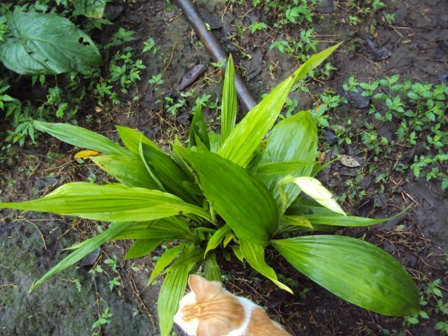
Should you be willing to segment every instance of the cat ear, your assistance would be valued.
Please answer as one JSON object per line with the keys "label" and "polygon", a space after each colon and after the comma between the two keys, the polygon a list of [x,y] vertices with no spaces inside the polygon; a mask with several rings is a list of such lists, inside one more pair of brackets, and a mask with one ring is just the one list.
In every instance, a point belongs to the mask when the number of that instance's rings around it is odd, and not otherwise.
{"label": "cat ear", "polygon": [[197,301],[199,301],[203,298],[206,297],[215,296],[213,295],[222,291],[221,283],[214,281],[209,281],[202,277],[194,274],[191,274],[189,277],[188,282],[190,289],[195,293]]}
{"label": "cat ear", "polygon": [[221,336],[226,335],[232,330],[228,324],[224,321],[220,319],[215,318],[211,318],[204,321],[199,321],[199,324],[196,332],[196,336]]}

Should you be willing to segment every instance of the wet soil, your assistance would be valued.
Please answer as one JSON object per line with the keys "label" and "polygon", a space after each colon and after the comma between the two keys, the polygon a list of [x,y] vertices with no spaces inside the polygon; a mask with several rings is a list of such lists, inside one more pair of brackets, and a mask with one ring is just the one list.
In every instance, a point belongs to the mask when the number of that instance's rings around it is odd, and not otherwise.
{"label": "wet soil", "polygon": [[[93,266],[72,267],[44,283],[32,293],[28,293],[30,286],[69,252],[62,249],[99,232],[107,224],[45,214],[18,213],[4,210],[0,221],[0,335],[88,335],[96,332],[106,335],[158,335],[156,304],[159,285],[146,286],[157,252],[153,256],[127,261],[122,259],[130,243],[120,242],[105,244]],[[383,0],[387,7],[374,13],[361,16],[362,22],[350,26],[346,1],[323,1],[316,11],[315,26],[320,50],[343,40],[345,44],[332,56],[331,62],[337,69],[329,77],[305,82],[310,92],[294,91],[290,97],[299,99],[298,109],[309,109],[318,93],[326,89],[340,92],[343,83],[352,75],[364,83],[399,73],[405,79],[436,84],[447,79],[448,3],[443,0],[410,1]],[[176,134],[185,134],[190,120],[189,110],[195,100],[188,99],[184,110],[174,116],[168,113],[159,99],[168,96],[175,100],[182,98],[177,88],[185,72],[201,63],[205,70],[189,88],[195,88],[194,98],[209,93],[213,102],[221,96],[221,74],[212,64],[213,60],[177,6],[162,0],[152,0],[121,4],[111,3],[110,10],[114,13],[113,24],[96,37],[98,42],[119,27],[135,31],[135,45],[141,46],[151,37],[161,49],[157,55],[143,54],[139,56],[147,66],[140,85],[133,93],[120,97],[122,105],[87,105],[80,114],[78,123],[116,140],[113,124],[117,124],[139,129],[162,146]],[[389,222],[370,228],[344,230],[344,234],[370,241],[393,255],[407,268],[423,292],[431,281],[440,279],[440,288],[447,288],[448,216],[448,200],[437,180],[428,181],[395,173],[383,194],[377,194],[369,181],[376,176],[373,171],[363,183],[368,193],[360,206],[344,205],[352,214],[375,217],[391,217],[413,203],[412,208],[404,215]],[[268,309],[268,313],[295,335],[438,335],[433,328],[436,322],[446,320],[446,316],[434,309],[438,298],[432,297],[424,310],[431,316],[415,325],[408,325],[403,318],[390,318],[366,311],[341,300],[304,277],[285,263],[276,262],[276,270],[294,283],[289,284],[297,294],[292,297],[248,269],[235,269],[224,263],[223,268],[232,280],[225,284],[230,291],[250,298]],[[299,36],[303,27],[299,25],[273,29],[277,17],[250,6],[250,0],[240,6],[224,0],[205,1],[198,0],[197,4],[203,17],[227,53],[232,53],[252,95],[257,100],[298,67],[299,62],[291,57],[269,48],[272,42]],[[97,183],[108,180],[90,163],[78,164],[71,158],[76,149],[63,147],[57,140],[41,137],[38,145],[13,148],[14,155],[1,160],[0,194],[3,202],[39,198],[65,182],[96,179]],[[352,178],[351,170],[336,162],[318,176],[337,196],[343,193],[346,180]],[[338,112],[341,124],[349,118],[370,118],[362,107],[348,104],[341,107]],[[270,29],[262,33],[240,32],[239,27],[247,27],[256,20],[266,22]],[[107,307],[113,316],[99,328],[91,328]],[[165,81],[157,90],[146,81],[159,72]],[[205,109],[207,119],[214,125],[217,115],[213,109]],[[386,24],[383,15],[395,13],[394,25]],[[117,278],[122,285],[110,289],[110,282]],[[394,163],[386,159],[378,166],[389,167]],[[117,256],[117,270],[105,260],[113,260]],[[93,275],[87,271],[99,266],[103,269]],[[267,254],[269,260],[278,260],[273,252]],[[91,115],[92,122],[86,123],[84,115]]]}

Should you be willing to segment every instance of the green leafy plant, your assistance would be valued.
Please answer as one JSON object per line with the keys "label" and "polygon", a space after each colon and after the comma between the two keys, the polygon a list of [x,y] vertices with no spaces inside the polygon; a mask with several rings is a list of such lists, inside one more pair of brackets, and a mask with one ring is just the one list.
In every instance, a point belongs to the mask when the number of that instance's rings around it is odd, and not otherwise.
{"label": "green leafy plant", "polygon": [[55,14],[35,13],[27,13],[16,11],[11,16],[8,21],[9,33],[4,37],[4,41],[0,43],[0,60],[6,67],[15,72],[24,75],[49,74],[58,74],[73,71],[80,71],[101,65],[102,59],[98,49],[90,37],[79,29],[67,19]]}
{"label": "green leafy plant", "polygon": [[[279,280],[275,271],[265,260],[265,247],[272,246],[294,267],[317,283],[345,300],[378,313],[394,316],[418,313],[418,290],[407,272],[395,259],[379,248],[365,241],[337,235],[312,233],[335,227],[372,225],[385,220],[348,216],[334,200],[331,193],[313,177],[322,167],[315,162],[317,151],[317,130],[309,112],[300,112],[275,124],[292,87],[297,81],[322,62],[336,49],[337,45],[315,55],[275,88],[236,125],[237,105],[233,61],[229,58],[225,77],[221,110],[221,134],[209,132],[198,103],[191,125],[187,148],[177,140],[173,142],[171,155],[167,154],[139,132],[125,127],[116,127],[125,148],[100,135],[73,125],[36,122],[36,127],[63,141],[82,148],[89,148],[103,154],[90,159],[118,180],[119,184],[97,185],[86,183],[68,183],[39,200],[17,203],[1,203],[0,207],[36,211],[47,211],[97,220],[111,221],[109,228],[96,236],[70,247],[73,252],[50,270],[31,287],[32,291],[45,280],[70,266],[105,242],[112,240],[135,239],[125,258],[136,258],[150,253],[161,244],[174,240],[178,244],[168,248],[157,261],[148,283],[165,274],[158,301],[161,336],[169,335],[178,304],[185,291],[188,275],[201,267],[207,279],[221,281],[220,259],[235,256],[288,292],[293,291]],[[304,199],[306,193],[312,200]]]}
{"label": "green leafy plant", "polygon": [[[47,1],[15,6],[13,12],[11,3],[5,4],[0,7],[0,61],[7,68],[21,75],[32,75],[32,85],[40,85],[43,89],[48,90],[47,100],[37,107],[35,99],[20,101],[5,94],[5,89],[9,89],[9,85],[5,86],[7,80],[0,77],[0,107],[6,110],[6,116],[11,124],[11,128],[7,130],[7,135],[3,138],[6,145],[1,144],[3,149],[10,148],[12,143],[17,143],[22,147],[26,142],[35,143],[38,133],[33,124],[33,120],[52,120],[53,114],[58,118],[70,119],[77,113],[84,90],[80,90],[82,96],[76,99],[70,89],[76,90],[74,77],[74,73],[97,67],[103,63],[99,50],[87,34],[63,16],[69,16],[67,3],[63,3],[58,14],[45,12],[52,11]],[[105,1],[100,0],[93,3],[85,0],[74,0],[73,4],[77,10],[72,11],[85,16],[95,17],[95,13],[101,16],[104,10]],[[71,83],[65,87],[56,86],[47,88],[45,81],[45,75],[56,75],[66,73]],[[61,80],[56,82],[65,82]]]}
{"label": "green leafy plant", "polygon": [[254,34],[255,32],[267,29],[267,25],[263,22],[253,22],[249,27],[251,34]]}
{"label": "green leafy plant", "polygon": [[106,307],[106,309],[102,312],[97,321],[94,322],[91,328],[92,329],[98,329],[100,330],[103,325],[105,325],[109,324],[113,314],[109,312],[110,307]]}

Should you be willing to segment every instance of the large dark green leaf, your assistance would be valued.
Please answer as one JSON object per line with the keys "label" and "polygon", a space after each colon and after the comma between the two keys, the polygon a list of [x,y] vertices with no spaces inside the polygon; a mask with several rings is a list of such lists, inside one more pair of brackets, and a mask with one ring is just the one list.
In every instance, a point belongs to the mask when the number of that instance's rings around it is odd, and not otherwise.
{"label": "large dark green leaf", "polygon": [[141,157],[147,167],[148,171],[152,177],[164,190],[180,197],[184,200],[191,203],[199,204],[198,198],[187,191],[184,187],[184,182],[191,181],[189,177],[177,164],[173,159],[163,152],[142,142],[141,144],[140,151]]}
{"label": "large dark green leaf", "polygon": [[70,215],[84,218],[108,221],[143,221],[150,220],[177,215],[180,211],[185,214],[195,214],[206,219],[210,218],[208,213],[201,208],[185,202],[176,196],[158,191],[139,188],[127,188],[121,185],[110,185],[98,186],[93,184],[80,182],[78,183],[69,183],[59,188],[41,199],[31,201],[16,203],[0,203],[0,208],[5,208],[46,212],[52,212],[64,215]]}
{"label": "large dark green leaf", "polygon": [[58,74],[73,71],[79,71],[100,66],[103,62],[99,51],[89,36],[83,32],[67,19],[56,14],[26,13],[16,11],[8,22],[11,36],[6,39],[0,46],[0,59],[8,69],[23,75]]}
{"label": "large dark green leaf", "polygon": [[128,187],[136,187],[160,190],[158,184],[154,182],[146,167],[140,158],[136,157],[113,155],[100,155],[102,156],[90,157],[99,167],[112,176],[124,185]]}
{"label": "large dark green leaf", "polygon": [[[273,128],[267,139],[267,146],[258,165],[295,161],[313,162],[316,158],[317,152],[317,130],[310,113],[304,111],[283,120]],[[278,188],[278,182],[288,175],[297,176],[310,176],[313,170],[313,165],[308,164],[291,170],[288,172],[280,172],[277,174],[258,174],[257,178],[265,184],[274,196],[279,207],[282,203]],[[288,199],[287,207],[296,199],[300,192],[298,185],[289,184],[284,187],[284,191]]]}
{"label": "large dark green leaf", "polygon": [[367,242],[348,237],[328,235],[308,236],[272,241],[272,245],[283,255],[290,264],[317,283],[336,295],[352,303],[372,311],[389,316],[397,316],[417,313],[419,309],[419,292],[411,277],[400,263],[391,256],[379,248]]}
{"label": "large dark green leaf", "polygon": [[179,146],[178,150],[199,176],[199,184],[205,195],[217,212],[226,222],[238,236],[258,245],[266,245],[269,241],[270,236],[276,231],[279,220],[278,211],[274,200],[264,185],[249,174],[246,170],[214,153],[202,151],[197,153]]}
{"label": "large dark green leaf", "polygon": [[107,138],[101,135],[81,127],[62,123],[50,123],[35,121],[34,124],[38,130],[43,131],[60,140],[69,144],[81,148],[91,149],[105,154],[116,155],[133,156],[132,153]]}
{"label": "large dark green leaf", "polygon": [[107,230],[96,236],[85,241],[73,252],[51,269],[31,287],[30,292],[34,290],[38,286],[46,280],[56,274],[67,268],[83,258],[90,253],[100,246],[104,243],[112,239],[116,235],[129,226],[133,224],[132,222],[121,222],[119,223],[112,223]]}

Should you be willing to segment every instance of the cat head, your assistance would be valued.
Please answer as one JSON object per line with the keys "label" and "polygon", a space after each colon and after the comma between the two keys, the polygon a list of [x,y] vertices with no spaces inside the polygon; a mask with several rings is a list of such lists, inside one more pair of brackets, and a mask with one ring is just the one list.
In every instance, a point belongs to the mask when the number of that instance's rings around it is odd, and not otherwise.
{"label": "cat head", "polygon": [[236,296],[229,293],[223,289],[221,283],[214,281],[209,281],[197,275],[190,275],[188,281],[189,286],[191,290],[188,294],[184,296],[180,302],[180,308],[175,316],[174,320],[188,335],[205,336],[221,336],[229,334],[233,330],[238,329],[243,323],[245,319],[245,309]]}

